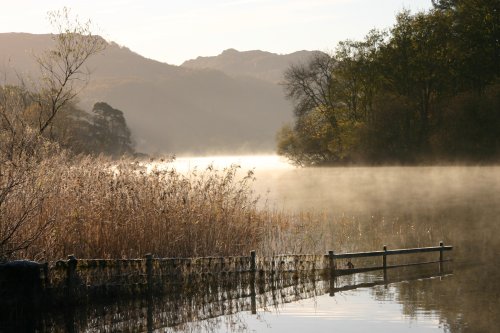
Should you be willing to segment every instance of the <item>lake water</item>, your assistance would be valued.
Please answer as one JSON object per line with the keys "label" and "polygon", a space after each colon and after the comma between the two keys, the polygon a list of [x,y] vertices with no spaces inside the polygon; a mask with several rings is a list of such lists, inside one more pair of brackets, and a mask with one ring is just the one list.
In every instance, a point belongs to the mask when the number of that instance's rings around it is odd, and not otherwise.
{"label": "lake water", "polygon": [[240,165],[242,170],[255,169],[256,181],[254,185],[257,194],[261,196],[261,205],[284,211],[303,211],[324,212],[337,216],[352,217],[377,223],[381,221],[429,225],[429,238],[419,239],[419,246],[437,245],[439,239],[453,245],[453,276],[442,281],[431,279],[427,282],[413,282],[398,283],[388,289],[357,290],[333,298],[322,296],[306,301],[288,304],[276,312],[262,312],[260,318],[244,315],[248,330],[263,331],[268,322],[277,331],[304,331],[304,327],[360,332],[368,328],[372,331],[396,332],[407,331],[424,332],[431,331],[454,332],[498,332],[495,318],[500,312],[500,206],[500,166],[358,167],[308,168],[295,168],[277,156],[222,156],[224,157],[180,158],[175,163],[186,171],[196,165],[200,168],[212,164],[216,167],[223,167],[232,163]]}
{"label": "lake water", "polygon": [[[219,297],[215,302],[207,304],[185,296],[130,303],[97,306],[47,314],[18,323],[17,331],[130,332],[142,331],[149,332],[332,332],[499,332],[497,318],[500,313],[500,174],[500,166],[385,167],[346,167],[301,169],[291,166],[277,156],[224,156],[226,157],[178,158],[172,165],[184,173],[195,168],[202,170],[210,164],[222,169],[232,163],[241,165],[242,170],[255,169],[255,192],[262,197],[260,205],[283,211],[310,211],[365,220],[371,223],[391,222],[429,225],[429,237],[418,240],[422,246],[436,245],[440,239],[454,246],[452,263],[447,263],[445,274],[440,274],[435,264],[411,269],[389,271],[389,280],[384,280],[382,272],[359,274],[332,281],[318,281],[305,285],[276,289],[269,293],[257,294],[256,299],[243,298],[229,301]],[[8,331],[5,325],[0,325],[0,332]],[[252,312],[251,303],[256,305]]]}
{"label": "lake water", "polygon": [[254,186],[257,194],[272,207],[289,211],[312,211],[325,210],[339,214],[355,214],[395,212],[399,210],[419,214],[423,210],[430,211],[437,208],[460,206],[475,206],[494,205],[489,207],[498,212],[496,201],[489,200],[499,196],[500,190],[500,166],[467,166],[391,167],[346,167],[298,168],[288,164],[284,158],[274,155],[258,155],[256,156],[236,156],[186,157],[179,158],[172,164],[176,169],[184,172],[195,169],[202,170],[211,165],[219,170],[232,164],[240,166],[243,174],[248,170],[254,170],[256,178]]}
{"label": "lake water", "polygon": [[[306,332],[310,331],[319,332],[378,332],[382,333],[399,332],[444,332],[446,326],[441,321],[439,311],[418,310],[411,314],[404,314],[404,305],[399,303],[394,299],[378,299],[374,297],[374,293],[397,294],[397,286],[391,286],[386,289],[382,287],[367,288],[353,291],[348,291],[333,297],[327,294],[286,304],[276,309],[259,309],[256,314],[245,312],[217,320],[206,321],[197,324],[207,327],[212,327],[214,331],[225,332],[243,331],[258,332]],[[432,283],[439,283],[437,280]]]}

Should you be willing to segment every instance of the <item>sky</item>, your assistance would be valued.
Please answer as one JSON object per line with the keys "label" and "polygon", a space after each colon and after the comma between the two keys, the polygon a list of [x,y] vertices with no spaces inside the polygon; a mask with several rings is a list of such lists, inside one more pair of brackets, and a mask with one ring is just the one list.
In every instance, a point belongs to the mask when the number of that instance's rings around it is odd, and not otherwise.
{"label": "sky", "polygon": [[431,8],[431,0],[141,0],[1,0],[0,32],[18,32],[41,33],[55,32],[47,18],[47,12],[67,7],[82,20],[90,19],[94,27],[93,31],[110,41],[129,48],[145,57],[176,65],[199,56],[211,56],[219,54],[225,49],[232,48],[242,51],[259,49],[281,54],[302,50],[332,51],[339,41],[347,39],[361,39],[372,28],[387,28],[394,24],[396,14],[406,8],[414,12]]}

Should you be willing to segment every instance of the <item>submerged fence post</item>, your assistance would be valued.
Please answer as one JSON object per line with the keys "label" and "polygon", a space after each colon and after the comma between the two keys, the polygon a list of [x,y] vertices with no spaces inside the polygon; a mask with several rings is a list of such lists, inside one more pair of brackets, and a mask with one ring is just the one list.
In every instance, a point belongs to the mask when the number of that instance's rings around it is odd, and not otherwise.
{"label": "submerged fence post", "polygon": [[148,294],[151,295],[153,290],[153,280],[152,269],[153,271],[152,262],[152,254],[148,253],[145,257],[146,257],[146,266],[147,284]]}
{"label": "submerged fence post", "polygon": [[73,255],[68,255],[67,270],[67,277],[68,299],[71,303],[75,300],[76,296],[76,274],[77,260],[75,256]]}
{"label": "submerged fence post", "polygon": [[336,274],[335,271],[336,267],[335,266],[335,258],[334,251],[330,251],[328,252],[329,264],[329,271],[330,279],[334,279]]}
{"label": "submerged fence post", "polygon": [[147,319],[147,331],[148,333],[152,333],[154,329],[153,309],[153,305],[154,306],[152,297],[148,297],[147,304],[147,316],[146,321]]}
{"label": "submerged fence post", "polygon": [[256,253],[253,249],[250,253],[250,278],[251,306],[251,312],[252,314],[256,314],[256,293],[255,289],[256,269]]}
{"label": "submerged fence post", "polygon": [[387,283],[387,247],[385,244],[383,247],[384,254],[383,255],[383,266],[384,282]]}
{"label": "submerged fence post", "polygon": [[442,274],[443,270],[443,260],[444,242],[442,241],[440,241],[439,246],[440,246],[439,257],[439,274]]}
{"label": "submerged fence post", "polygon": [[328,254],[329,277],[330,291],[330,296],[334,296],[335,292],[335,260],[334,251],[329,251]]}
{"label": "submerged fence post", "polygon": [[44,283],[44,289],[47,290],[50,286],[49,269],[48,261],[43,264]]}

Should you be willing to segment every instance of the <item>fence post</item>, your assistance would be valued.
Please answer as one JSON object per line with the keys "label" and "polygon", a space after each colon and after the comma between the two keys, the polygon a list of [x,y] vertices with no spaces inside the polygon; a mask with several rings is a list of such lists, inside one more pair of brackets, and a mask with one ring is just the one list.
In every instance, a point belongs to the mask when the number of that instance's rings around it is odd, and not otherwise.
{"label": "fence post", "polygon": [[439,246],[441,247],[440,250],[440,254],[439,261],[442,262],[443,262],[443,256],[444,246],[444,242],[442,241],[440,241]]}
{"label": "fence post", "polygon": [[384,254],[383,255],[383,267],[385,271],[387,268],[387,247],[385,244],[383,247]]}
{"label": "fence post", "polygon": [[334,251],[330,251],[328,252],[329,264],[329,269],[330,279],[334,279],[335,277],[335,268],[336,270],[335,263],[335,258]]}
{"label": "fence post", "polygon": [[329,295],[334,297],[335,293],[335,260],[334,251],[328,251],[328,259],[329,265],[328,263],[329,273],[329,281],[330,291]]}
{"label": "fence post", "polygon": [[252,314],[256,314],[256,290],[255,286],[256,274],[256,253],[253,249],[250,253],[250,278],[251,306],[251,312]]}
{"label": "fence post", "polygon": [[440,241],[439,246],[440,246],[439,263],[439,274],[442,274],[443,270],[443,260],[444,242],[442,241]]}
{"label": "fence post", "polygon": [[386,284],[387,282],[387,247],[385,244],[383,247],[384,254],[383,255],[383,268],[384,280]]}
{"label": "fence post", "polygon": [[251,259],[250,264],[250,268],[251,272],[255,273],[256,271],[256,251],[254,250],[253,249],[250,253],[250,257]]}
{"label": "fence post", "polygon": [[146,268],[147,280],[147,284],[148,294],[151,295],[153,290],[153,277],[152,270],[153,272],[152,258],[152,254],[149,253],[145,255],[146,259]]}
{"label": "fence post", "polygon": [[77,260],[75,256],[73,255],[68,255],[67,270],[67,280],[68,294],[68,298],[71,303],[74,302],[76,294],[76,274]]}

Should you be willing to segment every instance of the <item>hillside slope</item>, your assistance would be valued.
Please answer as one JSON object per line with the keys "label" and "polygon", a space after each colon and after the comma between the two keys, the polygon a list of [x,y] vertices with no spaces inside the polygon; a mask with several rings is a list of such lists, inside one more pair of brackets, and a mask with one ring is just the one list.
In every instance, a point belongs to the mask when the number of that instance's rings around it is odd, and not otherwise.
{"label": "hillside slope", "polygon": [[[89,110],[95,102],[103,101],[123,111],[137,145],[137,150],[147,152],[164,152],[180,154],[194,153],[198,154],[223,153],[232,153],[246,151],[273,151],[275,134],[280,126],[291,119],[290,104],[285,100],[282,88],[270,80],[259,79],[259,75],[229,75],[219,70],[212,69],[190,68],[186,66],[174,66],[148,59],[114,43],[109,43],[105,52],[96,56],[89,61],[88,66],[92,73],[90,84],[80,93],[80,105]],[[52,42],[50,35],[37,35],[21,33],[2,33],[0,37],[0,65],[9,82],[13,83],[17,82],[15,71],[23,77],[36,77],[38,70],[31,55],[49,47]]]}
{"label": "hillside slope", "polygon": [[303,62],[316,51],[299,51],[289,54],[277,54],[258,50],[246,51],[241,52],[234,49],[227,49],[217,56],[207,57],[199,57],[185,62],[180,66],[188,68],[202,69],[206,68],[220,70],[231,76],[248,76],[274,83],[279,83],[283,81],[283,72],[293,63]]}

